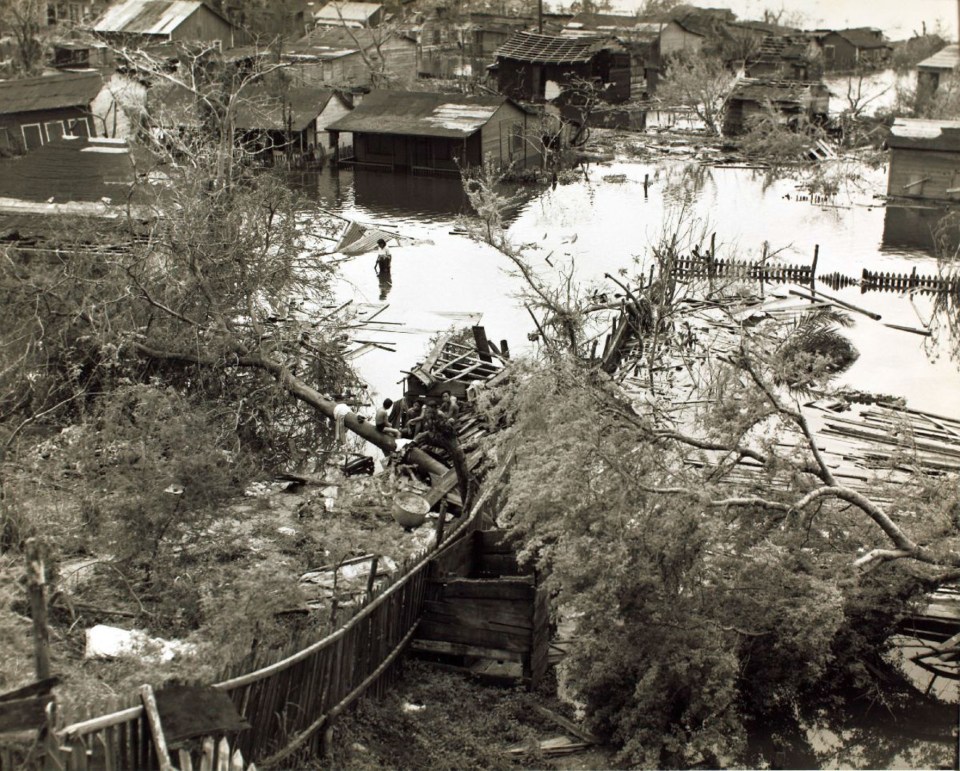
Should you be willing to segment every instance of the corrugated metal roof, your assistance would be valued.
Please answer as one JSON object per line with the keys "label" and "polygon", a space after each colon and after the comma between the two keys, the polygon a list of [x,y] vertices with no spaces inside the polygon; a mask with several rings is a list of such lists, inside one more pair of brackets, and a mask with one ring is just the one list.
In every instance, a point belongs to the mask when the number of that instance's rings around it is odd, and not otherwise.
{"label": "corrugated metal roof", "polygon": [[81,107],[86,109],[102,88],[102,79],[99,72],[92,70],[88,72],[66,72],[53,75],[5,81],[0,81],[0,114],[8,114],[73,107]]}
{"label": "corrugated metal roof", "polygon": [[458,138],[465,138],[479,130],[508,99],[503,96],[475,96],[421,92],[374,90],[350,114],[327,126],[328,130],[351,132]]}
{"label": "corrugated metal roof", "polygon": [[947,46],[935,54],[920,62],[917,66],[918,70],[952,70],[960,66],[960,45],[954,44]]}
{"label": "corrugated metal roof", "polygon": [[377,3],[357,2],[350,0],[330,2],[314,14],[314,19],[319,22],[328,22],[341,23],[341,21],[366,23],[373,16],[382,9],[382,5]]}
{"label": "corrugated metal roof", "polygon": [[892,126],[890,135],[887,141],[888,146],[892,148],[907,148],[929,150],[942,150],[960,152],[960,120],[937,120],[897,118]]}
{"label": "corrugated metal roof", "polygon": [[128,146],[121,141],[98,138],[65,138],[47,144],[19,158],[0,161],[0,197],[22,200],[56,203],[75,202],[98,202],[109,197],[109,203],[120,204],[125,202],[135,181],[135,169]]}
{"label": "corrugated metal roof", "polygon": [[606,48],[623,50],[621,46],[608,37],[568,37],[521,31],[511,36],[495,53],[495,57],[520,61],[544,63],[573,63],[590,61],[597,52]]}
{"label": "corrugated metal roof", "polygon": [[[94,25],[93,31],[103,33],[129,33],[147,35],[169,35],[189,17],[205,4],[199,0],[126,0],[109,8]],[[217,13],[208,7],[212,13]]]}

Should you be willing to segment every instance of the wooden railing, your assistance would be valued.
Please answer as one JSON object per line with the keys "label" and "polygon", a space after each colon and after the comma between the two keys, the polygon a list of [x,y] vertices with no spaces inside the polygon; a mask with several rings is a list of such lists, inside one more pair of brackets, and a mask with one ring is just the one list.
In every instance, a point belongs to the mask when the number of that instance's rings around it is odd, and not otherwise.
{"label": "wooden railing", "polygon": [[[382,695],[396,675],[395,661],[414,634],[423,610],[430,562],[442,556],[478,529],[492,502],[487,493],[479,499],[468,516],[438,544],[432,545],[401,565],[394,576],[373,590],[348,622],[328,636],[250,672],[232,676],[212,686],[227,693],[250,726],[231,739],[232,752],[256,762],[258,766],[289,765],[289,759],[303,749],[320,749],[324,734],[338,716],[363,694]],[[45,747],[45,766],[73,771],[100,768],[110,771],[125,769],[158,769],[160,765],[143,706],[133,706],[52,729]],[[211,737],[219,746],[223,737]]]}

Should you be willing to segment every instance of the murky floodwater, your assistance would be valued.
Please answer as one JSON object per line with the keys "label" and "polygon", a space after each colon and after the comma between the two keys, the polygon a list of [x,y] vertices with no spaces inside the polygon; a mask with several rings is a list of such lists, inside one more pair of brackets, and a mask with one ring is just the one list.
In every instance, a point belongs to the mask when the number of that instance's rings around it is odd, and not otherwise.
{"label": "murky floodwater", "polygon": [[[653,163],[621,162],[589,167],[586,181],[540,191],[530,190],[512,220],[509,233],[518,242],[538,245],[533,262],[549,277],[575,264],[577,280],[584,286],[602,282],[602,276],[643,260],[650,244],[682,217],[686,226],[702,232],[706,241],[715,233],[718,256],[759,259],[765,241],[785,264],[809,264],[819,244],[818,274],[838,272],[858,277],[863,269],[936,274],[931,242],[923,237],[929,224],[913,214],[912,231],[873,197],[885,190],[885,169],[867,170],[864,180],[843,190],[828,206],[798,200],[793,182],[779,181],[768,185],[761,174],[747,169],[705,167],[682,160]],[[469,209],[458,180],[400,175],[360,170],[304,176],[303,187],[332,211],[421,240],[417,244],[393,247],[393,284],[385,301],[391,306],[377,319],[404,322],[390,341],[397,353],[375,350],[358,359],[358,368],[377,394],[396,396],[399,373],[420,357],[431,334],[451,325],[451,313],[479,313],[491,339],[507,338],[514,353],[528,351],[527,335],[535,326],[516,296],[522,287],[503,255],[452,232],[458,216]],[[881,323],[856,314],[851,336],[862,354],[843,382],[858,389],[907,397],[913,407],[960,417],[960,373],[955,362],[933,350],[929,338],[884,327],[885,322],[916,328],[929,321],[932,310],[929,298],[875,292],[863,294],[855,287],[829,293],[883,316]],[[378,303],[381,293],[370,254],[342,263],[343,295],[359,302]],[[645,193],[645,175],[652,181]]]}
{"label": "murky floodwater", "polygon": [[[602,283],[604,273],[643,264],[651,243],[679,223],[702,234],[705,245],[714,233],[718,255],[757,260],[766,246],[787,264],[809,264],[819,244],[818,274],[840,272],[858,277],[863,269],[936,274],[929,231],[931,215],[914,212],[889,213],[873,196],[885,191],[885,168],[867,172],[863,181],[846,189],[826,206],[799,200],[793,182],[768,183],[753,170],[708,168],[682,160],[655,163],[619,162],[589,168],[585,181],[548,190],[528,190],[511,218],[510,235],[518,242],[536,245],[533,262],[543,275],[557,277],[572,265],[581,287]],[[533,322],[517,297],[523,286],[502,255],[453,232],[458,216],[470,210],[458,180],[345,170],[303,177],[302,186],[324,206],[351,219],[374,224],[419,241],[393,247],[392,285],[384,301],[390,305],[377,319],[401,323],[396,334],[378,334],[397,351],[371,350],[355,363],[377,397],[398,395],[401,374],[424,355],[430,336],[473,313],[481,318],[491,340],[507,339],[514,354],[529,350]],[[913,697],[894,713],[881,710],[806,730],[774,746],[767,737],[756,744],[757,760],[781,767],[952,767],[955,761],[954,709],[933,707]],[[862,356],[844,379],[852,387],[907,397],[912,406],[938,413],[960,415],[960,371],[948,356],[932,357],[928,338],[883,327],[883,321],[918,328],[930,319],[930,300],[848,289],[829,293],[882,315],[882,323],[857,314],[850,333]],[[380,303],[381,291],[371,253],[342,263],[342,295],[359,303]]]}

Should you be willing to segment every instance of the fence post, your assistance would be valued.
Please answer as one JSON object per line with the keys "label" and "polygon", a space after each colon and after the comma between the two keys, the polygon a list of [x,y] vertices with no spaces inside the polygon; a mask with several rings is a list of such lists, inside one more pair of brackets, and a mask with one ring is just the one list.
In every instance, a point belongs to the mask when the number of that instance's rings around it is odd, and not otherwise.
{"label": "fence post", "polygon": [[815,293],[815,285],[819,254],[819,244],[815,245],[810,277],[810,282],[811,292]]}
{"label": "fence post", "polygon": [[366,594],[368,601],[372,596],[378,565],[378,555],[372,556],[370,571],[368,578],[366,590]]}
{"label": "fence post", "polygon": [[35,538],[29,538],[25,545],[25,554],[27,563],[28,595],[33,628],[36,679],[43,680],[50,678],[49,630],[47,612],[45,551]]}

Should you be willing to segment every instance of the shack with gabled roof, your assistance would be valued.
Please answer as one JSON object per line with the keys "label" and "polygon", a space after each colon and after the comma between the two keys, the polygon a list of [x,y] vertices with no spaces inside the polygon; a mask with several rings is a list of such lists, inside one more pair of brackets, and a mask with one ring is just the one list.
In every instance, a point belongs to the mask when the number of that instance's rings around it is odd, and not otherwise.
{"label": "shack with gabled roof", "polygon": [[529,141],[529,133],[533,128],[532,116],[506,96],[478,96],[440,93],[374,90],[350,114],[327,126],[330,133],[349,132],[353,134],[353,157],[343,161],[364,166],[417,172],[458,174],[461,168],[478,166],[487,160],[498,166],[516,165],[538,165],[541,159],[536,143]]}
{"label": "shack with gabled roof", "polygon": [[917,89],[931,95],[940,85],[941,81],[960,69],[960,45],[954,44],[946,46],[938,52],[917,64]]}
{"label": "shack with gabled roof", "polygon": [[515,99],[538,102],[554,99],[578,81],[600,85],[606,100],[614,103],[628,100],[631,95],[631,56],[624,46],[611,37],[570,37],[521,31],[514,34],[496,51],[496,63],[490,68],[496,79],[498,92]]}
{"label": "shack with gabled roof", "polygon": [[156,43],[171,42],[193,42],[206,43],[221,48],[229,48],[234,45],[236,31],[229,19],[200,0],[123,0],[106,11],[93,26],[93,32],[108,40],[123,42],[131,41]]}
{"label": "shack with gabled roof", "polygon": [[319,85],[340,87],[351,86],[384,86],[384,80],[391,85],[410,85],[416,79],[417,45],[414,39],[396,31],[383,29],[350,28],[342,27],[319,27],[282,49],[281,60],[289,65],[286,70],[294,80],[306,85]]}
{"label": "shack with gabled roof", "polygon": [[839,30],[820,30],[815,33],[815,38],[822,51],[824,70],[830,72],[844,72],[857,70],[878,69],[886,63],[892,53],[892,48],[878,28],[851,28]]}
{"label": "shack with gabled roof", "polygon": [[939,201],[960,201],[960,120],[931,120],[898,118],[894,122],[887,143],[890,153],[890,160],[888,176],[888,196]]}
{"label": "shack with gabled roof", "polygon": [[0,154],[16,154],[36,149],[65,135],[92,136],[96,133],[90,104],[101,90],[102,78],[98,71],[82,72],[63,72],[52,75],[6,81],[0,81]]}

